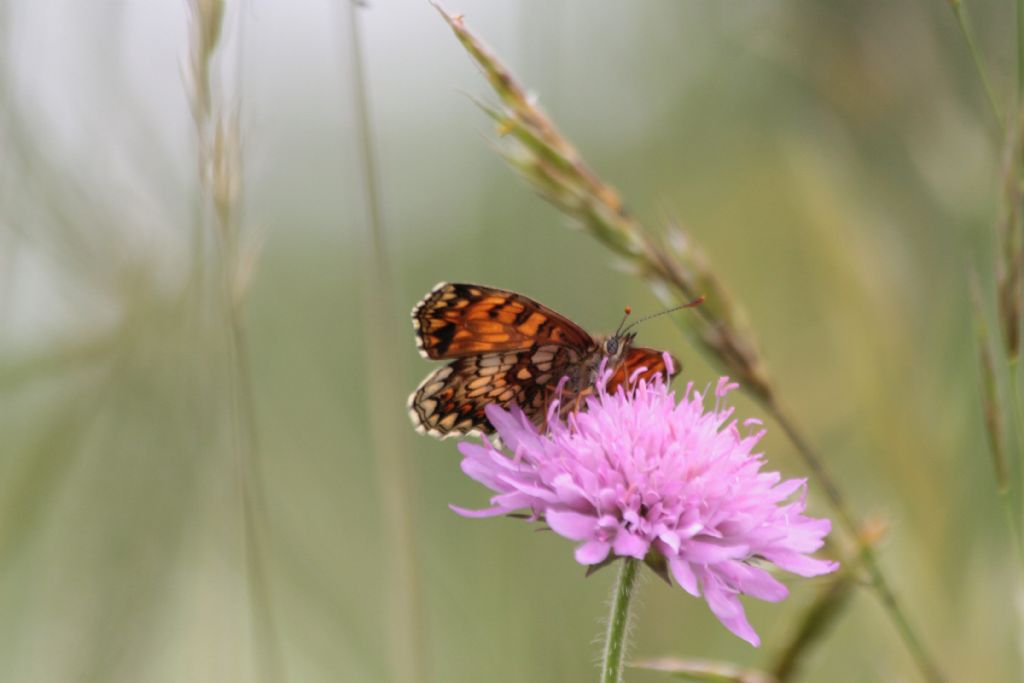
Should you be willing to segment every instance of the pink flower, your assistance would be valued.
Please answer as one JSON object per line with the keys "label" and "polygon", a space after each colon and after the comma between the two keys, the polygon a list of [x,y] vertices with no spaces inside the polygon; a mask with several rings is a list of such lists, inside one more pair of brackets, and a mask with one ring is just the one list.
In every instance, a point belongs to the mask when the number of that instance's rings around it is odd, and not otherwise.
{"label": "pink flower", "polygon": [[489,508],[473,511],[451,506],[459,514],[472,517],[496,516],[526,509],[560,535],[579,543],[574,556],[581,565],[599,565],[621,556],[644,559],[653,567],[663,566],[686,592],[705,599],[712,612],[730,631],[755,646],[760,643],[738,598],[741,593],[774,603],[787,597],[788,589],[762,566],[767,563],[804,577],[834,572],[838,563],[808,556],[821,547],[832,526],[829,520],[805,516],[805,479],[782,480],[777,472],[762,472],[762,456],[751,452],[765,433],[755,418],[738,425],[723,398],[738,385],[721,377],[716,388],[714,409],[706,410],[704,396],[689,384],[677,404],[675,394],[660,378],[611,394],[601,389],[587,400],[587,410],[559,420],[557,402],[550,407],[547,433],[540,432],[516,406],[509,411],[490,405],[486,413],[511,455],[494,443],[460,443],[463,472],[495,492]]}

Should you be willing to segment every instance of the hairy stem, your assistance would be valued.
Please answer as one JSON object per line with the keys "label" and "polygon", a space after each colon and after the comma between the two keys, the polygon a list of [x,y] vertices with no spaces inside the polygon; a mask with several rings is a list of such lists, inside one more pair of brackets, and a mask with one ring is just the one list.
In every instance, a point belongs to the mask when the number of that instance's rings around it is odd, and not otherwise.
{"label": "hairy stem", "polygon": [[639,574],[640,561],[627,557],[623,561],[614,589],[608,621],[602,660],[601,683],[621,683],[625,652],[627,645],[630,617],[630,605]]}

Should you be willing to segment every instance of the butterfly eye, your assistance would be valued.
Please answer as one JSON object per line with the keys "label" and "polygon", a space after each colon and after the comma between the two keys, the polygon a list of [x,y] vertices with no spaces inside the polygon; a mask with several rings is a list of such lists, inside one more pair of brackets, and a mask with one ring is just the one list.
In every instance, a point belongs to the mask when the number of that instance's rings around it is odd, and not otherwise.
{"label": "butterfly eye", "polygon": [[610,355],[615,355],[618,350],[618,342],[617,338],[613,337],[606,341],[605,345],[606,349],[606,353]]}

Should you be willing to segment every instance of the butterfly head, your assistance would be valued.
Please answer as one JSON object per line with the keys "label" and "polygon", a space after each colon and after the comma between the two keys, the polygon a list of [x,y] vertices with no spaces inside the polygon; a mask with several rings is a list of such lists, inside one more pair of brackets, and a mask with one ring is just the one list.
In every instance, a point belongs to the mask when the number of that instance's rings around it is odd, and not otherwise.
{"label": "butterfly head", "polygon": [[628,325],[625,324],[632,312],[630,306],[625,308],[623,317],[615,333],[606,338],[601,344],[603,355],[613,362],[626,355],[631,347],[636,335],[632,330],[644,321],[682,309],[698,306],[704,301],[704,297],[700,296],[696,299],[687,303],[638,319]]}
{"label": "butterfly head", "polygon": [[635,338],[636,334],[630,331],[629,327],[624,328],[626,321],[631,313],[631,308],[626,306],[623,318],[615,332],[603,340],[600,345],[603,356],[613,363],[626,354]]}
{"label": "butterfly head", "polygon": [[635,338],[636,334],[632,332],[619,332],[606,338],[603,343],[603,352],[606,357],[613,361],[617,360],[624,355],[630,348]]}

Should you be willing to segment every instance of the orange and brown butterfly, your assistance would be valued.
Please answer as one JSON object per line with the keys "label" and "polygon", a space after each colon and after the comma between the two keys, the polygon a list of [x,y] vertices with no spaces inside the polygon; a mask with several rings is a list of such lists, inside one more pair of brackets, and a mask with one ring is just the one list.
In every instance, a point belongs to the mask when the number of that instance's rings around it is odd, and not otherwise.
{"label": "orange and brown butterfly", "polygon": [[[595,338],[567,318],[521,294],[486,286],[443,282],[434,287],[411,312],[420,354],[431,360],[453,360],[428,376],[408,399],[409,413],[417,431],[441,438],[458,435],[494,433],[484,409],[488,403],[506,407],[516,403],[533,422],[541,424],[562,377],[568,378],[561,397],[565,405],[581,403],[577,400],[591,391],[603,360],[612,372],[607,387],[610,392],[631,379],[638,369],[645,368],[637,377],[651,380],[657,373],[668,374],[662,351],[633,345],[635,334],[621,327],[615,334]],[[674,360],[672,376],[678,373],[679,363]]]}

